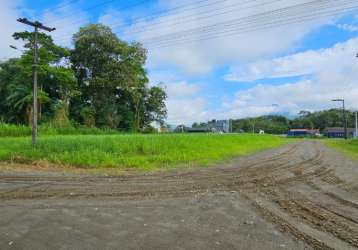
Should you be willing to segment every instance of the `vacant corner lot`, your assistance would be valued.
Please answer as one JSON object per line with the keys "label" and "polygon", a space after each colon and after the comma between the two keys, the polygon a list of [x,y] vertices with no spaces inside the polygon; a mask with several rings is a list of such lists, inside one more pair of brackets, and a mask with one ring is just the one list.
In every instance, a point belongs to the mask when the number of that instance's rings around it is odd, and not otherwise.
{"label": "vacant corner lot", "polygon": [[[118,176],[102,176],[39,171],[25,172],[0,171],[0,249],[182,249],[265,249],[269,250],[286,249],[357,249],[358,242],[358,163],[325,146],[322,141],[308,140],[293,141],[287,144],[281,139],[273,137],[257,137],[258,140],[280,140],[274,145],[286,144],[281,147],[264,151],[235,159],[209,168],[178,169],[160,172],[131,172]],[[205,135],[210,147],[221,145],[218,138],[237,141],[257,138],[248,136],[212,137]],[[239,151],[248,144],[241,144],[236,150],[241,154],[248,154],[250,151]],[[17,152],[25,154],[32,151],[22,151],[20,145]],[[258,146],[251,148],[252,152],[263,148]],[[139,138],[160,138],[151,136]],[[69,137],[74,143],[76,137]],[[145,147],[140,154],[147,152]]]}
{"label": "vacant corner lot", "polygon": [[79,135],[57,136],[44,136],[40,138],[37,148],[32,148],[30,144],[31,139],[28,137],[18,137],[0,138],[0,161],[9,161],[17,163],[26,163],[31,164],[37,162],[48,162],[61,165],[69,165],[84,168],[110,168],[148,170],[159,169],[166,169],[179,166],[184,167],[199,166],[211,164],[217,161],[228,159],[237,156],[243,156],[260,151],[278,147],[287,142],[285,139],[273,136],[246,135],[242,134],[232,135],[202,134],[198,135],[184,134],[166,134],[162,135]]}

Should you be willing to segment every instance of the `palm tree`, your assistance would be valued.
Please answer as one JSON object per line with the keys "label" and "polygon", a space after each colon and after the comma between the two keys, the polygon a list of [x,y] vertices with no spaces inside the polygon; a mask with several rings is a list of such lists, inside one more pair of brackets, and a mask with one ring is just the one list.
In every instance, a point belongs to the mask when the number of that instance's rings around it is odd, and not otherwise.
{"label": "palm tree", "polygon": [[[32,105],[33,99],[32,88],[28,85],[22,84],[24,85],[11,85],[10,87],[12,94],[7,97],[8,106],[9,105],[14,108],[17,112],[21,113],[25,111],[25,119],[28,125],[30,125],[31,124],[33,108]],[[39,102],[44,103],[45,103],[51,100],[50,99],[47,93],[39,89],[38,94],[38,98]]]}

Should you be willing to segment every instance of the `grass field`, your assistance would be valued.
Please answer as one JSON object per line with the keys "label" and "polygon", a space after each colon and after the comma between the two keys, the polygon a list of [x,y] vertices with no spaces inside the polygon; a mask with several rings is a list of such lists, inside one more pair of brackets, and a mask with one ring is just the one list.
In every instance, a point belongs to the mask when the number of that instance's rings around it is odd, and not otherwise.
{"label": "grass field", "polygon": [[57,136],[42,136],[36,149],[31,147],[29,137],[6,137],[0,138],[0,161],[10,161],[23,163],[48,162],[66,166],[74,166],[84,168],[111,168],[126,169],[131,168],[143,170],[166,169],[179,166],[182,167],[205,166],[218,161],[228,159],[235,156],[243,156],[263,150],[280,146],[288,141],[285,139],[273,136],[265,135],[235,135],[199,134],[195,135],[187,134],[165,134],[161,135],[79,135]]}
{"label": "grass field", "polygon": [[[43,124],[39,126],[39,134],[44,135],[96,135],[115,134],[119,134],[120,132],[116,130],[106,129],[92,128],[80,127],[66,126],[58,127],[52,126],[48,124]],[[20,137],[31,136],[31,127],[20,125],[14,125],[10,124],[0,123],[0,137]]]}
{"label": "grass field", "polygon": [[355,159],[358,159],[358,140],[351,140],[347,141],[343,140],[327,140],[326,143],[327,145],[332,147],[341,152]]}

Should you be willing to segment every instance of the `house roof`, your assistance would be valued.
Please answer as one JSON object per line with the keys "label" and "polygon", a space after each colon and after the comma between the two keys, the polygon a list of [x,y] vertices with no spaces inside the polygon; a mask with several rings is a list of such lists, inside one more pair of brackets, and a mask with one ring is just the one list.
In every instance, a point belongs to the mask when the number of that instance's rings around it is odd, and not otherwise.
{"label": "house roof", "polygon": [[290,129],[290,132],[318,132],[319,134],[320,130],[318,129]]}

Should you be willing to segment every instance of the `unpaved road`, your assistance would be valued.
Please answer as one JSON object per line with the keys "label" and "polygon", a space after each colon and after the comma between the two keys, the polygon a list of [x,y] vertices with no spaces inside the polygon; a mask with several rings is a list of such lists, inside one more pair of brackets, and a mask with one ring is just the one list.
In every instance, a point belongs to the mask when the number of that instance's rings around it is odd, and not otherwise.
{"label": "unpaved road", "polygon": [[119,177],[101,177],[41,172],[26,172],[0,171],[0,249],[356,249],[358,245],[358,163],[346,159],[338,153],[326,148],[318,141],[302,141],[281,148],[234,161],[219,167],[145,175],[129,174]]}

